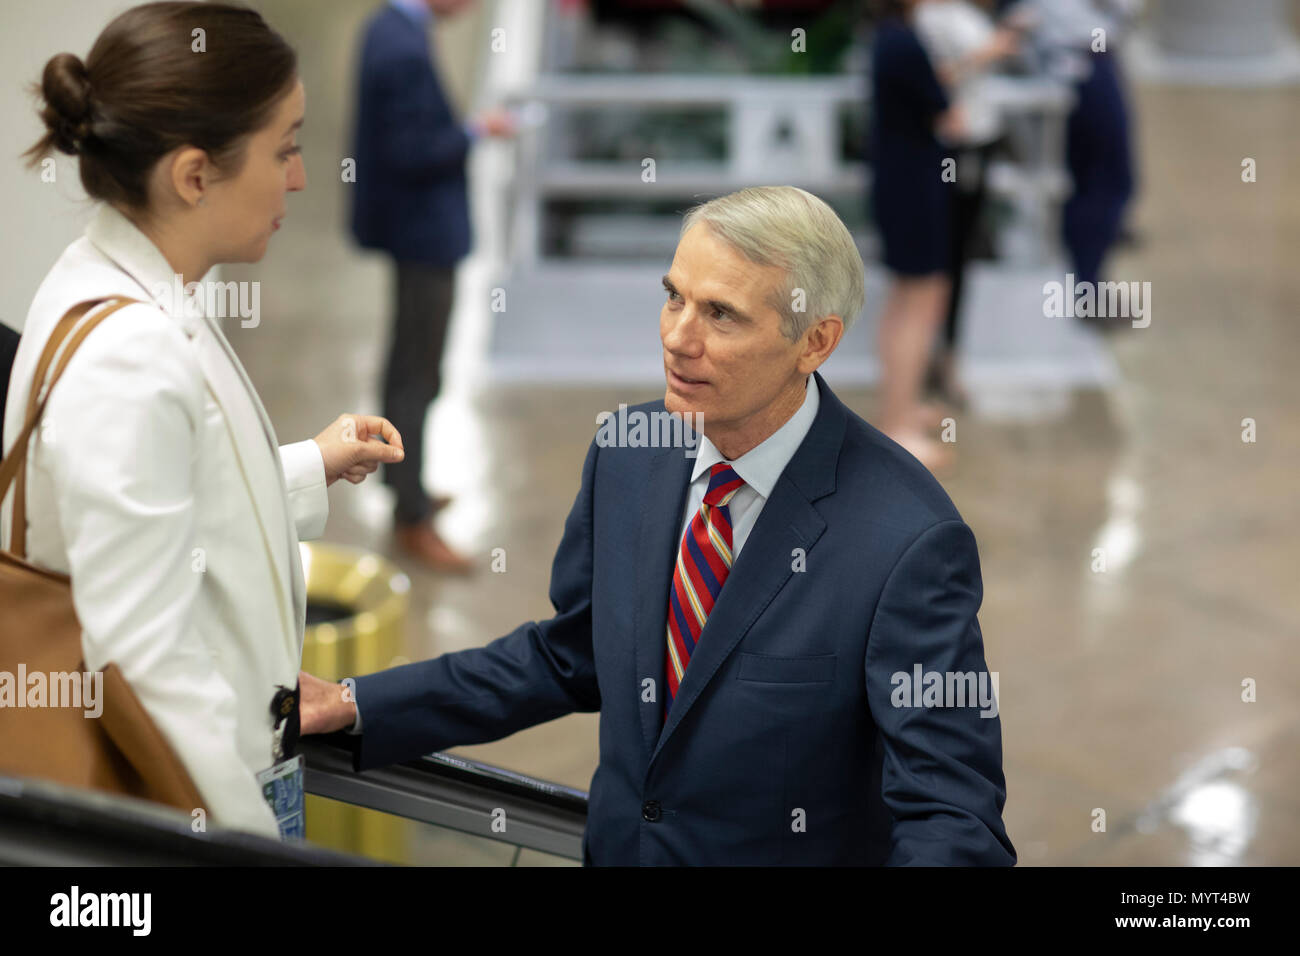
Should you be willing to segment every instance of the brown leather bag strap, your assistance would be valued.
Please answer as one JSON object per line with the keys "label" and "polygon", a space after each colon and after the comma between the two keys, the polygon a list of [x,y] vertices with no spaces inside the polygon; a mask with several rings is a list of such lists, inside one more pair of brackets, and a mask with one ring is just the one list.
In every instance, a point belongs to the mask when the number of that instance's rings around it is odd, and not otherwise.
{"label": "brown leather bag strap", "polygon": [[[93,308],[106,300],[100,299],[82,302],[69,309],[55,326],[43,350],[33,377],[27,407],[29,417],[32,409],[36,408],[48,369],[59,348],[77,323]],[[21,558],[25,558],[26,517],[25,512],[26,484],[26,467],[18,467],[15,479],[15,493],[11,524],[11,552]],[[24,439],[22,446],[25,455],[27,448],[27,443]],[[0,502],[4,498],[0,492]]]}
{"label": "brown leather bag strap", "polygon": [[[39,423],[54,386],[63,373],[70,359],[87,335],[112,313],[139,300],[118,297],[81,302],[68,311],[56,326],[42,352],[32,384],[25,425],[11,449],[11,454],[0,465],[0,501],[4,500],[12,482],[16,491],[12,515],[10,552],[20,559],[25,559],[26,517],[25,511],[26,461],[30,436]],[[109,307],[78,326],[78,322],[90,311],[104,302],[110,302]],[[60,356],[42,397],[41,392],[46,373],[56,354]],[[59,348],[75,327],[66,347],[59,355]]]}

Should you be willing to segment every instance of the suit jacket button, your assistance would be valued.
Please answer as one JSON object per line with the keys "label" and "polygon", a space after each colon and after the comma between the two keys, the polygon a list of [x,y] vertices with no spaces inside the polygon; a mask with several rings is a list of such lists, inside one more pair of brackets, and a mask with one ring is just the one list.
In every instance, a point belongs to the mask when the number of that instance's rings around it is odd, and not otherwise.
{"label": "suit jacket button", "polygon": [[643,803],[642,808],[642,815],[644,820],[648,822],[656,822],[660,820],[661,816],[661,805],[659,801],[653,800],[648,800]]}

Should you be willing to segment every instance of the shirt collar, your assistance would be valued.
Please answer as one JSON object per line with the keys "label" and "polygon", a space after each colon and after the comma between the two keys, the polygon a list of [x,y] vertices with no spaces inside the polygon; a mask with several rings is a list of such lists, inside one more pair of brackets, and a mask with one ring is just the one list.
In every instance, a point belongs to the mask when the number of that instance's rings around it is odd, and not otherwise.
{"label": "shirt collar", "polygon": [[433,12],[427,4],[421,0],[390,0],[390,5],[406,14],[417,26],[426,27],[433,21]]}
{"label": "shirt collar", "polygon": [[85,232],[87,239],[103,254],[134,279],[151,300],[171,316],[183,319],[187,316],[202,317],[205,298],[204,294],[188,296],[174,270],[161,251],[132,221],[108,203],[100,203]]}
{"label": "shirt collar", "polygon": [[[738,475],[764,499],[770,496],[777,480],[805,438],[817,414],[820,400],[815,375],[808,375],[804,401],[795,414],[774,433],[758,445],[731,463]],[[701,435],[691,481],[697,480],[715,464],[727,460],[705,435]]]}

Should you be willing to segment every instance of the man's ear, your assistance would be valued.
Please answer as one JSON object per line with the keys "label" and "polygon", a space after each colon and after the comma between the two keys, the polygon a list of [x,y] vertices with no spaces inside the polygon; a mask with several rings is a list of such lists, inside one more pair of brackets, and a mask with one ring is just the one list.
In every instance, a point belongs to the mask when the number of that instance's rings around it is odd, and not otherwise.
{"label": "man's ear", "polygon": [[167,181],[179,199],[187,206],[198,206],[205,196],[212,179],[212,166],[205,151],[196,147],[182,147],[174,152],[168,165],[168,174]]}
{"label": "man's ear", "polygon": [[804,350],[799,359],[798,367],[801,374],[807,375],[822,365],[838,346],[844,331],[844,324],[840,316],[832,314],[824,317],[812,325],[807,331]]}

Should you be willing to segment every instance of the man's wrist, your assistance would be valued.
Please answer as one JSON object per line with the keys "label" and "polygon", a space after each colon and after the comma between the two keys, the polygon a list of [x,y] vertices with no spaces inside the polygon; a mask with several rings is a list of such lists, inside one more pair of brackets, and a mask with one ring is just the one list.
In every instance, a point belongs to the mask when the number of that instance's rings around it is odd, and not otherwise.
{"label": "man's wrist", "polygon": [[356,702],[356,686],[354,678],[348,677],[340,681],[344,688],[342,695],[342,702],[346,708],[345,714],[347,722],[342,729],[349,734],[361,734],[361,721],[359,709]]}

